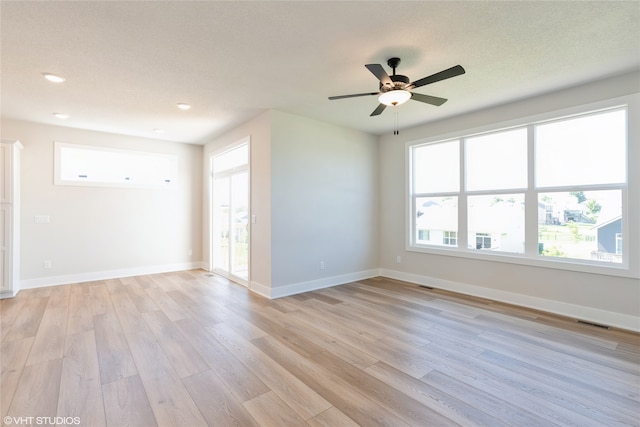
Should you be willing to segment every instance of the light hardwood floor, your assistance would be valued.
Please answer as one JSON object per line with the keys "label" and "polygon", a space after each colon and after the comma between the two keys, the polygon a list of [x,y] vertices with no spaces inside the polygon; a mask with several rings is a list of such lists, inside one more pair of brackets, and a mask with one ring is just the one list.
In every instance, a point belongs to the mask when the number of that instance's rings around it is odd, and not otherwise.
{"label": "light hardwood floor", "polygon": [[640,334],[617,330],[604,330],[552,315],[383,278],[372,279],[271,301],[252,294],[242,287],[200,270],[59,286],[23,291],[14,299],[1,300],[1,374],[0,407],[4,425],[155,426],[394,426],[634,426],[640,425]]}

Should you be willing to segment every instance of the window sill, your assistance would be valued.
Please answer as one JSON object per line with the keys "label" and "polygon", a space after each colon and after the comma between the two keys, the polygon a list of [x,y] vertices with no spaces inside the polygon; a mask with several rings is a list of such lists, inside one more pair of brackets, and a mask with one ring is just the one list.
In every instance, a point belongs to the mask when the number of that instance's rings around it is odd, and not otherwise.
{"label": "window sill", "polygon": [[534,258],[523,254],[500,252],[501,253],[484,251],[456,249],[451,249],[443,247],[427,246],[415,246],[407,245],[405,249],[409,252],[443,256],[464,258],[478,260],[544,268],[571,271],[583,273],[595,274],[636,279],[640,279],[640,272],[631,270],[625,263],[613,263],[583,260],[552,258],[538,256]]}

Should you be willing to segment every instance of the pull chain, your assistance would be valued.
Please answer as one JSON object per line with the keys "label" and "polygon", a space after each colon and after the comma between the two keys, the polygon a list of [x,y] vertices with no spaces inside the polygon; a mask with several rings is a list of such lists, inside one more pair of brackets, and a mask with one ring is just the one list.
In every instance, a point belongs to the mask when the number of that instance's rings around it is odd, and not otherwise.
{"label": "pull chain", "polygon": [[399,131],[398,126],[399,128],[398,121],[398,114],[397,110],[394,110],[394,130],[393,134],[395,135],[399,135]]}

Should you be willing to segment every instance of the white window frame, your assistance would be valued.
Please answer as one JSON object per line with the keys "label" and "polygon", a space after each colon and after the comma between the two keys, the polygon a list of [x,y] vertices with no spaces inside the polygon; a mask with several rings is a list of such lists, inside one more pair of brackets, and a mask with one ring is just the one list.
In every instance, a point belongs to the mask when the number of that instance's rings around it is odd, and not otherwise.
{"label": "white window frame", "polygon": [[[405,247],[406,251],[484,260],[623,277],[640,278],[640,239],[632,237],[640,234],[640,171],[630,170],[629,165],[640,161],[640,122],[631,118],[640,116],[640,93],[597,102],[452,133],[411,141],[405,142],[405,221]],[[538,224],[537,199],[538,193],[556,191],[576,191],[577,187],[536,189],[534,180],[535,162],[535,149],[533,141],[534,125],[613,109],[627,109],[627,161],[626,185],[617,185],[579,186],[581,190],[590,189],[596,190],[611,189],[621,190],[623,207],[622,238],[623,263],[617,263],[538,256]],[[464,167],[461,167],[460,192],[451,196],[458,196],[458,247],[451,247],[415,243],[415,197],[425,196],[413,194],[413,169],[411,153],[413,147],[426,144],[443,142],[461,139],[460,150],[461,166],[465,157],[463,138],[507,130],[524,126],[528,128],[528,187],[522,190],[525,197],[525,254],[488,251],[480,251],[468,248],[468,231],[467,196],[479,193],[500,195],[520,191],[516,189],[493,191],[471,192],[465,191]]]}
{"label": "white window frame", "polygon": [[[178,157],[175,155],[111,148],[109,147],[66,143],[64,142],[54,142],[54,184],[64,186],[98,187],[119,188],[142,189],[175,189],[177,185],[178,175]],[[130,180],[127,176],[143,176],[146,170],[134,167],[126,173],[121,180],[103,181],[92,180],[90,176],[82,177],[80,176],[76,179],[65,179],[64,174],[62,161],[63,151],[65,148],[74,149],[81,151],[88,151],[94,153],[109,153],[118,157],[123,161],[128,158],[138,158],[145,159],[149,162],[155,162],[163,164],[166,168],[162,172],[163,179],[155,182],[150,182],[147,180]]]}

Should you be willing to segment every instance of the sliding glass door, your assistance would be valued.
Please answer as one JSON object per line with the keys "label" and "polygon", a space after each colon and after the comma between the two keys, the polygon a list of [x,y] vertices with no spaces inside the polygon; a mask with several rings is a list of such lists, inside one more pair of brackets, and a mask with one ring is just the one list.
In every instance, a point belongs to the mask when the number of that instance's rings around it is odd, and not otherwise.
{"label": "sliding glass door", "polygon": [[212,179],[211,210],[211,261],[212,271],[227,277],[246,286],[249,279],[249,231],[249,143],[242,143],[223,153],[213,156],[211,160]]}

